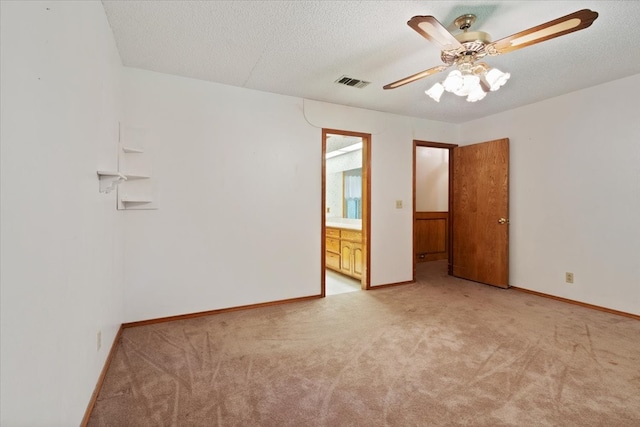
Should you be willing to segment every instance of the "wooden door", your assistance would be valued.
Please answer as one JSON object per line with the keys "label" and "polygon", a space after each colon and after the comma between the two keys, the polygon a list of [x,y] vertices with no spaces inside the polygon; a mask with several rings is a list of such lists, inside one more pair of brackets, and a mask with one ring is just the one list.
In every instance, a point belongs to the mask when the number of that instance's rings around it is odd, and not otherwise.
{"label": "wooden door", "polygon": [[453,236],[453,275],[462,278],[505,288],[509,286],[508,266],[509,218],[508,194],[509,188],[509,139],[502,139],[471,145],[453,148],[453,199],[452,208]]}

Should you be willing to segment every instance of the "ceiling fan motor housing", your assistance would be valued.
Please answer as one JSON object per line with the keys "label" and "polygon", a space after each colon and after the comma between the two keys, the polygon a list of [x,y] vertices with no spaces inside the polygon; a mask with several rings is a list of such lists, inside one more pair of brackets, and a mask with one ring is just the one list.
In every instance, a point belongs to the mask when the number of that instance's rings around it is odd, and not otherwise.
{"label": "ceiling fan motor housing", "polygon": [[454,36],[458,41],[463,44],[467,42],[480,42],[486,44],[491,43],[491,37],[488,33],[480,31],[473,31],[471,32],[467,31]]}
{"label": "ceiling fan motor housing", "polygon": [[460,30],[467,31],[475,21],[476,20],[476,16],[472,14],[466,14],[459,16],[454,22],[454,23]]}
{"label": "ceiling fan motor housing", "polygon": [[441,51],[441,60],[447,65],[451,65],[466,57],[471,57],[475,60],[484,57],[487,53],[484,47],[492,41],[490,35],[484,32],[476,31],[474,32],[464,32],[454,37],[462,44],[462,48],[451,50]]}

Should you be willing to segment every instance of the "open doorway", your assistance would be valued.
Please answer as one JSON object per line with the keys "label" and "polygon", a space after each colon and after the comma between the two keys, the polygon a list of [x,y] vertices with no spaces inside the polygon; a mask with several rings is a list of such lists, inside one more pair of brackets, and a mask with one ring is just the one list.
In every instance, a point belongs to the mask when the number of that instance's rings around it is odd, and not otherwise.
{"label": "open doorway", "polygon": [[[454,144],[414,141],[414,225],[413,254],[414,280],[416,280],[417,264],[424,272],[429,264],[440,263],[440,274],[448,274],[456,277],[503,288],[509,287],[509,143],[507,138],[460,146]],[[439,204],[422,204],[419,194],[425,190],[431,200],[439,200]],[[447,212],[442,210],[445,205],[442,200],[443,194],[448,194]],[[428,162],[422,162],[420,158],[433,156]],[[443,177],[448,169],[448,179]],[[444,188],[443,182],[447,183],[448,189]],[[432,274],[434,268],[428,267]]]}
{"label": "open doorway", "polygon": [[457,145],[422,141],[414,141],[414,174],[413,251],[414,281],[416,277],[416,265],[424,263],[430,263],[429,268],[441,270],[445,273],[451,273],[451,251],[452,222],[450,214],[452,163],[452,150]]}
{"label": "open doorway", "polygon": [[323,129],[322,203],[322,269],[321,292],[323,296],[355,291],[369,288],[369,245],[370,157],[370,134]]}

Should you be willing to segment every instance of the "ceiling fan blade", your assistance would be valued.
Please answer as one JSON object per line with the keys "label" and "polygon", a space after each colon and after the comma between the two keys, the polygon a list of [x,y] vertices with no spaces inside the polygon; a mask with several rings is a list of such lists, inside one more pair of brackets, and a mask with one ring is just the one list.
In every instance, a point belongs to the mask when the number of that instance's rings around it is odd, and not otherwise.
{"label": "ceiling fan blade", "polygon": [[598,13],[587,9],[583,9],[562,17],[512,35],[489,44],[486,49],[489,54],[494,55],[507,53],[519,49],[557,37],[581,30],[589,27],[598,16]]}
{"label": "ceiling fan blade", "polygon": [[388,84],[383,87],[385,89],[393,89],[407,84],[426,77],[437,73],[442,71],[450,67],[445,65],[440,65],[415,74],[392,83]]}
{"label": "ceiling fan blade", "polygon": [[453,50],[462,47],[459,41],[433,16],[414,16],[406,23],[412,28],[428,40],[438,45],[441,50]]}

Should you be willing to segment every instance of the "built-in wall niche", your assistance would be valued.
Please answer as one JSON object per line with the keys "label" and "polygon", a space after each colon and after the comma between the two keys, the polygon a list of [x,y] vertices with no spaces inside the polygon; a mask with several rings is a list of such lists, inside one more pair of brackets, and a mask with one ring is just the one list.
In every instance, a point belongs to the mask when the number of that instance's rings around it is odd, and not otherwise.
{"label": "built-in wall niche", "polygon": [[138,127],[120,125],[120,139],[118,153],[118,171],[125,176],[126,180],[118,185],[117,190],[118,194],[117,201],[119,210],[145,210],[158,208],[156,187],[157,181],[153,175],[151,151],[153,147],[147,137],[147,129]]}

